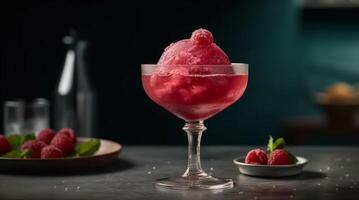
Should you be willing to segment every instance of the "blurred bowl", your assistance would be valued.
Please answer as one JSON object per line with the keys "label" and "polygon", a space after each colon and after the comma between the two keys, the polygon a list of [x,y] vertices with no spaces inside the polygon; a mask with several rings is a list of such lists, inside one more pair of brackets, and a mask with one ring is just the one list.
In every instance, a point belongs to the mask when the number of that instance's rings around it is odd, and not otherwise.
{"label": "blurred bowl", "polygon": [[359,108],[359,102],[348,104],[339,104],[324,102],[317,102],[317,104],[321,107],[325,114],[328,125],[333,126],[343,126],[355,124],[356,118]]}

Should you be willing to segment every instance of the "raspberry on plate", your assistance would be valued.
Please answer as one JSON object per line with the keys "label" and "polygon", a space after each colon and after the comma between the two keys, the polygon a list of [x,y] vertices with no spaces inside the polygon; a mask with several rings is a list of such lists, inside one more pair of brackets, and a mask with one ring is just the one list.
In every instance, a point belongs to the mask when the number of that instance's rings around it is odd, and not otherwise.
{"label": "raspberry on plate", "polygon": [[9,142],[8,141],[5,136],[1,135],[0,136],[0,154],[2,154],[6,153],[11,150],[11,146]]}
{"label": "raspberry on plate", "polygon": [[74,149],[75,144],[73,142],[69,137],[64,134],[56,134],[54,138],[52,140],[50,144],[62,150],[63,154],[66,155],[69,153],[71,153]]}
{"label": "raspberry on plate", "polygon": [[48,145],[42,141],[36,140],[30,140],[28,141],[27,141],[21,146],[21,150],[25,150],[27,149],[31,150],[31,158],[40,158],[41,151],[41,149]]}
{"label": "raspberry on plate", "polygon": [[63,134],[70,138],[73,143],[76,144],[77,142],[77,140],[74,130],[70,128],[65,128],[61,129],[59,132],[58,130],[58,134]]}
{"label": "raspberry on plate", "polygon": [[266,152],[260,149],[254,149],[250,151],[246,154],[245,163],[250,164],[254,164],[267,165],[267,156]]}
{"label": "raspberry on plate", "polygon": [[49,145],[45,147],[41,150],[41,159],[55,158],[59,158],[63,157],[63,152],[58,148],[52,145]]}
{"label": "raspberry on plate", "polygon": [[42,141],[47,144],[50,144],[51,141],[55,135],[55,133],[52,129],[48,128],[44,128],[46,129],[41,130],[37,137],[38,140]]}
{"label": "raspberry on plate", "polygon": [[288,165],[289,163],[289,155],[285,150],[281,149],[276,149],[270,154],[268,162],[269,165]]}

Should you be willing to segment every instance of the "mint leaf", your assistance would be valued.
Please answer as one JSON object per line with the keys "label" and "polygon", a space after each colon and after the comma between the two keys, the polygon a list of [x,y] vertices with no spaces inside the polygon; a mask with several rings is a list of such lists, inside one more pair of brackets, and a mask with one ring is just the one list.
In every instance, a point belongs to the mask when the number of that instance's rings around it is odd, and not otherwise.
{"label": "mint leaf", "polygon": [[285,142],[284,138],[279,138],[277,139],[276,139],[273,145],[273,150],[278,149],[283,149],[286,143]]}
{"label": "mint leaf", "polygon": [[34,133],[28,133],[30,134],[25,134],[21,135],[21,144],[22,144],[27,141],[29,140],[33,140],[37,138],[36,137]]}
{"label": "mint leaf", "polygon": [[282,139],[282,137],[275,140],[275,142],[272,136],[269,136],[269,141],[267,147],[267,151],[271,152],[270,153],[277,149],[283,149],[285,145],[285,141],[283,137]]}
{"label": "mint leaf", "polygon": [[100,145],[100,140],[96,139],[91,139],[91,140],[83,142],[80,143],[76,145],[75,149],[75,153],[80,156],[87,156],[92,155],[99,149]]}
{"label": "mint leaf", "polygon": [[270,134],[269,139],[267,146],[267,151],[269,151],[271,153],[273,150],[273,138]]}
{"label": "mint leaf", "polygon": [[289,163],[292,164],[296,164],[298,161],[296,157],[292,154],[290,152],[286,151],[288,153],[289,159]]}
{"label": "mint leaf", "polygon": [[3,155],[2,157],[9,158],[27,158],[31,156],[31,150],[27,150],[29,149],[22,151],[17,150],[13,150]]}
{"label": "mint leaf", "polygon": [[9,142],[11,146],[11,149],[14,150],[18,149],[21,145],[22,144],[21,141],[21,137],[22,136],[18,135],[12,134],[14,135],[9,135],[6,137]]}
{"label": "mint leaf", "polygon": [[10,144],[12,150],[16,150],[20,149],[21,145],[25,142],[29,140],[35,139],[36,138],[35,134],[31,133],[32,134],[22,134],[24,135],[17,134],[13,134],[6,136],[6,137]]}
{"label": "mint leaf", "polygon": [[27,150],[22,151],[21,156],[23,158],[27,158],[31,157],[32,153],[33,152],[29,149],[25,149]]}
{"label": "mint leaf", "polygon": [[2,156],[2,157],[9,158],[21,158],[21,151],[15,150],[13,150],[3,155]]}

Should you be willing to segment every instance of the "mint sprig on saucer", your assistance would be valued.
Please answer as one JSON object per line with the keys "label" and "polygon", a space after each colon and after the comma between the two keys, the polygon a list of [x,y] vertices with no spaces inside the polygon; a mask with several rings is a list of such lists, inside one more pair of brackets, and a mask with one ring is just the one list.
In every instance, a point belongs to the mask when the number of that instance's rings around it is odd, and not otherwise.
{"label": "mint sprig on saucer", "polygon": [[269,139],[267,146],[267,150],[270,154],[271,153],[275,150],[278,149],[283,149],[286,143],[285,142],[284,138],[282,138],[282,137],[275,140],[274,140],[272,136],[270,134]]}
{"label": "mint sprig on saucer", "polygon": [[[278,138],[274,140],[274,139],[270,134],[269,139],[267,146],[267,150],[270,154],[271,153],[277,149],[284,149],[286,143],[283,137]],[[285,150],[288,154],[289,158],[289,163],[292,164],[296,164],[298,161],[296,157],[292,154],[289,151]]]}

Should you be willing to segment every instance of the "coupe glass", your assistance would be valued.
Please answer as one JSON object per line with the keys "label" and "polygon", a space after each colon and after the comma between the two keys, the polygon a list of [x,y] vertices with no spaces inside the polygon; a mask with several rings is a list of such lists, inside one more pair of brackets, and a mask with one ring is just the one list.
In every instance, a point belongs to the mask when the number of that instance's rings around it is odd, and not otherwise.
{"label": "coupe glass", "polygon": [[142,83],[145,91],[152,100],[179,118],[185,120],[185,125],[182,129],[187,133],[188,139],[188,162],[186,171],[181,176],[165,178],[157,180],[156,184],[165,188],[178,189],[219,189],[230,188],[234,185],[233,180],[225,178],[219,178],[209,175],[202,169],[200,159],[200,143],[202,132],[207,129],[204,125],[204,120],[210,118],[238,100],[242,95],[246,89],[248,78],[248,65],[241,63],[234,63],[227,65],[170,65],[142,64]]}

